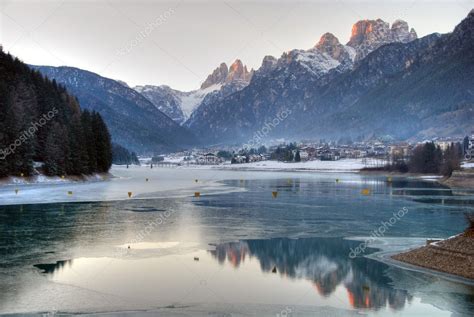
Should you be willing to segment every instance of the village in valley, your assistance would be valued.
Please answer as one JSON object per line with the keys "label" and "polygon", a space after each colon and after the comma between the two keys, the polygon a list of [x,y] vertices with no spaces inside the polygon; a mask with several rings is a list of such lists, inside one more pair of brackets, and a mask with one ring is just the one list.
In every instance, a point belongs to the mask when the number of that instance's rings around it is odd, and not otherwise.
{"label": "village in valley", "polygon": [[263,145],[256,148],[242,148],[242,146],[218,146],[195,149],[140,159],[141,163],[147,165],[174,165],[178,166],[187,165],[218,165],[243,164],[266,161],[275,161],[291,163],[314,161],[336,161],[352,159],[362,162],[366,167],[379,168],[384,166],[395,160],[409,161],[415,148],[420,145],[431,143],[442,152],[446,151],[452,146],[458,146],[460,159],[466,166],[470,166],[474,155],[474,133],[462,139],[448,138],[442,138],[417,142],[401,142],[377,140],[353,142],[349,138],[338,142],[321,140],[316,141],[286,142],[281,141]]}

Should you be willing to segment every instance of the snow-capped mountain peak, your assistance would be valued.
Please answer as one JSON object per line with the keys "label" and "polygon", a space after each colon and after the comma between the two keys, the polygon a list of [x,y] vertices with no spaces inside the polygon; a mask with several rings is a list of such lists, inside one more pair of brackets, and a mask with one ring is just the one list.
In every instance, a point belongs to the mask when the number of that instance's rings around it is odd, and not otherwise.
{"label": "snow-capped mountain peak", "polygon": [[289,53],[289,57],[300,63],[304,67],[311,73],[317,76],[324,74],[328,72],[332,69],[337,67],[341,64],[339,61],[333,58],[328,54],[317,49],[311,49],[307,50],[294,50]]}
{"label": "snow-capped mountain peak", "polygon": [[296,61],[314,76],[319,77],[338,67],[342,70],[345,70],[352,67],[356,53],[353,48],[340,43],[336,36],[331,33],[324,33],[321,37],[317,44],[314,47],[307,50],[293,50],[283,55],[283,58],[287,61]]}
{"label": "snow-capped mountain peak", "polygon": [[176,122],[181,124],[188,119],[191,114],[202,101],[206,95],[221,88],[222,84],[214,84],[202,89],[200,89],[188,92],[184,92],[170,88],[171,87],[165,85],[157,86],[150,85],[138,86],[132,88],[141,94],[155,105],[155,107],[164,113]]}
{"label": "snow-capped mountain peak", "polygon": [[253,69],[249,72],[244,64],[238,58],[229,68],[226,63],[221,63],[206,79],[198,90],[185,92],[176,90],[164,85],[160,86],[156,86],[148,85],[135,87],[134,89],[143,95],[157,107],[161,111],[180,124],[182,124],[190,117],[193,112],[203,101],[207,95],[221,90],[225,86],[233,86],[231,89],[227,88],[222,92],[223,96],[232,91],[244,88],[250,81],[253,74]]}
{"label": "snow-capped mountain peak", "polygon": [[356,60],[360,60],[376,49],[385,44],[396,42],[406,43],[416,39],[418,34],[412,29],[409,32],[408,23],[402,20],[397,20],[393,23],[391,29],[389,23],[377,18],[376,20],[360,20],[353,25],[351,37],[347,45],[352,47],[357,51]]}
{"label": "snow-capped mountain peak", "polygon": [[254,72],[253,70],[248,71],[247,67],[243,64],[241,60],[236,59],[229,68],[225,62],[222,62],[206,79],[198,90],[185,92],[176,90],[164,85],[160,86],[154,86],[150,85],[144,86],[137,86],[134,89],[143,95],[155,105],[158,109],[166,114],[175,121],[182,125],[190,116],[193,112],[203,101],[209,94],[223,90],[220,95],[225,95],[243,88],[249,84]]}

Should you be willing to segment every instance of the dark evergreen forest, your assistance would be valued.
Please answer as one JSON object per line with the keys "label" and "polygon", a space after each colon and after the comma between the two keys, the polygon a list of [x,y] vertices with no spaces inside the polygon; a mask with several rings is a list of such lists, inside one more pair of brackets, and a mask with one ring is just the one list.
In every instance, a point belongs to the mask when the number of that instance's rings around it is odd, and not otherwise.
{"label": "dark evergreen forest", "polygon": [[37,71],[31,69],[17,58],[0,51],[0,177],[11,175],[20,175],[29,176],[35,172],[35,166],[47,175],[78,175],[107,172],[110,168],[112,163],[112,152],[111,137],[107,127],[99,113],[81,110],[78,100],[67,92],[64,86],[59,85],[54,81],[44,77]]}

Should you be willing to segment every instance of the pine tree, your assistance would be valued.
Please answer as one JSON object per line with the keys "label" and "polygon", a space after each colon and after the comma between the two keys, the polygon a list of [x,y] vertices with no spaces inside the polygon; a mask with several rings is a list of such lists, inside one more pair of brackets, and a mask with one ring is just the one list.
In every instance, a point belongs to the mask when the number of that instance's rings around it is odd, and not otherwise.
{"label": "pine tree", "polygon": [[112,157],[111,138],[107,128],[102,118],[99,113],[95,112],[92,115],[93,129],[95,136],[96,147],[97,163],[97,172],[107,172],[110,168],[112,164]]}
{"label": "pine tree", "polygon": [[455,143],[457,144],[452,143],[447,149],[444,153],[443,158],[443,163],[441,168],[441,172],[444,176],[448,176],[448,177],[452,175],[453,171],[458,170],[461,168],[461,159],[460,150],[462,150],[462,147],[460,143]]}
{"label": "pine tree", "polygon": [[469,138],[470,137],[466,136],[465,137],[463,140],[463,153],[466,154],[468,153],[469,147]]}
{"label": "pine tree", "polygon": [[0,177],[4,177],[9,175],[9,167],[7,159],[7,154],[6,150],[10,143],[10,139],[8,134],[7,123],[7,114],[8,100],[9,98],[8,93],[8,89],[6,85],[3,81],[0,81]]}
{"label": "pine tree", "polygon": [[71,122],[68,133],[69,146],[69,150],[67,160],[67,174],[75,175],[79,175],[84,174],[88,172],[88,165],[87,150],[85,146],[85,139],[83,135],[83,131],[81,122],[79,117],[74,117]]}
{"label": "pine tree", "polygon": [[301,159],[299,150],[298,150],[295,155],[295,162],[301,162]]}
{"label": "pine tree", "polygon": [[90,113],[88,110],[84,110],[81,115],[82,125],[84,136],[86,141],[84,145],[86,146],[88,160],[87,165],[87,174],[94,173],[97,169],[97,161],[96,142],[92,124],[92,118]]}
{"label": "pine tree", "polygon": [[128,164],[133,164],[140,165],[140,163],[137,157],[135,152],[131,152],[126,149],[118,144],[112,143],[113,164],[121,165],[125,164],[130,165]]}
{"label": "pine tree", "polygon": [[51,176],[56,175],[64,175],[67,171],[68,166],[69,162],[67,162],[67,154],[69,150],[67,141],[64,137],[68,135],[67,130],[58,123],[53,123],[52,127],[48,131],[48,135],[46,140],[45,149],[45,153],[44,170],[46,174]]}

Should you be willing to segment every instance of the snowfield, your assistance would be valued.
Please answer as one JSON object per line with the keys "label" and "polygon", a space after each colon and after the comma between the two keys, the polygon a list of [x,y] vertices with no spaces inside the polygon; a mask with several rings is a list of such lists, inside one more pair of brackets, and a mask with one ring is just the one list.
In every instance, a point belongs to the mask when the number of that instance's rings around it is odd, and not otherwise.
{"label": "snowfield", "polygon": [[381,164],[381,161],[375,160],[368,160],[364,163],[363,159],[342,159],[344,160],[332,161],[322,161],[318,160],[302,162],[293,162],[293,163],[274,161],[264,161],[240,164],[209,165],[205,166],[197,166],[200,168],[213,168],[220,169],[243,170],[258,170],[281,171],[309,171],[332,172],[356,172],[365,167],[373,167],[377,163]]}
{"label": "snowfield", "polygon": [[474,168],[474,162],[465,162],[463,163],[462,164],[462,168],[469,169],[470,169]]}

